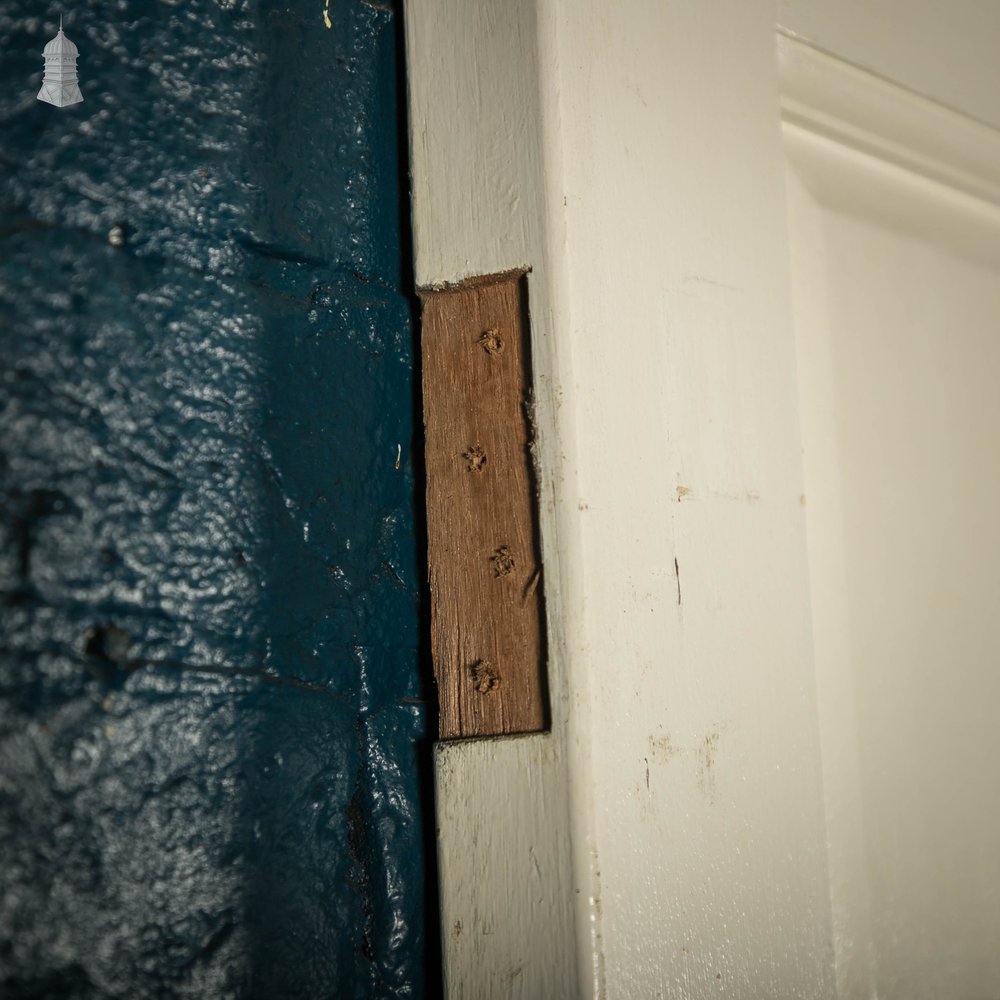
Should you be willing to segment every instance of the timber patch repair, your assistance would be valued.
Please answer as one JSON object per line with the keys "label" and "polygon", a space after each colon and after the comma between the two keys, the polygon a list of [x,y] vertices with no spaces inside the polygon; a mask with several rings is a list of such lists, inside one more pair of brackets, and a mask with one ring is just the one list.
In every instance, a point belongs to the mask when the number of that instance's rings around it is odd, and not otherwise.
{"label": "timber patch repair", "polygon": [[493,692],[500,686],[500,677],[493,664],[488,660],[480,660],[471,667],[471,674],[475,690],[482,694],[488,694]]}
{"label": "timber patch repair", "polygon": [[440,738],[447,740],[540,732],[548,727],[542,566],[539,541],[537,474],[533,461],[530,337],[526,279],[521,271],[469,279],[460,285],[422,290],[421,350],[425,445],[428,575],[431,582],[431,647],[438,684]]}

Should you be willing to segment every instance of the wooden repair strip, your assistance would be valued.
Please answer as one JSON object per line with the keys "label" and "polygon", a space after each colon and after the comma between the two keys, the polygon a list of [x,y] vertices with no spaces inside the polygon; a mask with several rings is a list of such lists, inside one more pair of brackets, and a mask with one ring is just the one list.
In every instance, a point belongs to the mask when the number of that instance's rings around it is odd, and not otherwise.
{"label": "wooden repair strip", "polygon": [[477,279],[447,288],[422,292],[422,357],[427,486],[428,556],[432,609],[432,652],[439,693],[441,739],[535,732],[546,728],[547,716],[544,685],[545,648],[540,556],[529,416],[530,360],[526,276],[520,273]]}

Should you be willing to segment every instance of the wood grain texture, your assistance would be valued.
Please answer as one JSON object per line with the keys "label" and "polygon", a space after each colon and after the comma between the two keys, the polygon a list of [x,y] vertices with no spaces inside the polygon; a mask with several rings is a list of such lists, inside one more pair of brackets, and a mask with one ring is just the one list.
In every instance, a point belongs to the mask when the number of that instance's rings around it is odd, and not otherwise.
{"label": "wood grain texture", "polygon": [[529,411],[530,364],[525,280],[523,272],[464,282],[458,286],[424,292],[422,334],[423,396],[426,448],[429,570],[432,606],[432,649],[440,701],[440,734],[443,739],[537,732],[546,727],[543,608]]}

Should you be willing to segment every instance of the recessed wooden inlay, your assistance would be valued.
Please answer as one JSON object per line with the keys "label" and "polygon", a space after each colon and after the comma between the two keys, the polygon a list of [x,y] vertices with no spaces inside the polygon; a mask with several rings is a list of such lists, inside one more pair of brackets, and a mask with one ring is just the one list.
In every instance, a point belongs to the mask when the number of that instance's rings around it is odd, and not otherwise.
{"label": "recessed wooden inlay", "polygon": [[544,678],[545,650],[540,556],[528,402],[530,397],[530,348],[525,274],[518,273],[471,280],[460,285],[422,292],[422,335],[423,400],[426,441],[428,555],[432,610],[432,651],[439,692],[441,738],[455,738],[535,732],[545,728],[547,721]]}

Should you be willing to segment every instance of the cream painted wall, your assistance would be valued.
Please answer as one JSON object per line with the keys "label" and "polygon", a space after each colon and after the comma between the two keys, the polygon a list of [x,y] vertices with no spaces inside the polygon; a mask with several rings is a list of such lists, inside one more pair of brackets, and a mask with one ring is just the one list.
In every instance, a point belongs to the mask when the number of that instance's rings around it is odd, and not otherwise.
{"label": "cream painted wall", "polygon": [[[984,130],[921,100],[812,55],[809,68],[810,96],[858,91],[842,108],[863,108],[868,126],[881,114],[880,139],[896,161],[898,135],[923,121],[922,142],[944,161],[950,148],[981,165],[970,195],[964,190],[973,179],[961,169],[948,179],[916,151],[907,170],[871,152],[872,145],[844,126],[832,142],[829,104],[808,112],[797,104],[796,123],[785,125],[789,158],[788,195],[804,440],[811,576],[839,994],[842,998],[967,998],[1000,995],[1000,853],[1000,730],[997,725],[1000,576],[1000,469],[994,459],[1000,422],[996,375],[1000,368],[1000,197],[1000,134]],[[785,92],[797,92],[798,70]]]}
{"label": "cream painted wall", "polygon": [[[826,559],[843,559],[845,658],[824,664],[834,698],[849,685],[846,706],[823,706],[831,771],[848,755],[853,773],[829,777],[834,789],[853,782],[846,795],[830,799],[831,838],[841,837],[844,824],[860,827],[860,857],[846,887],[834,881],[834,902],[856,907],[846,896],[865,895],[864,929],[844,926],[843,948],[872,951],[879,998],[977,997],[1000,993],[1000,851],[1000,730],[995,719],[1000,692],[996,661],[1000,643],[1000,574],[1000,474],[988,456],[996,451],[1000,409],[994,381],[1000,368],[1000,342],[994,334],[1000,310],[1000,270],[880,219],[853,215],[848,204],[814,210],[800,186],[792,197],[793,226],[819,225],[823,274],[802,277],[809,284],[822,279],[831,376],[843,535],[817,523],[817,574]],[[828,460],[806,437],[808,459],[820,463]],[[813,586],[818,616],[829,613],[820,601],[824,583]],[[823,499],[807,477],[806,494],[820,503]],[[798,267],[815,269],[816,259],[801,255]],[[802,315],[802,336],[816,334]]]}
{"label": "cream painted wall", "polygon": [[1000,128],[1000,58],[996,55],[1000,33],[1000,4],[990,0],[778,0],[778,24],[825,50],[893,80],[910,89]]}

